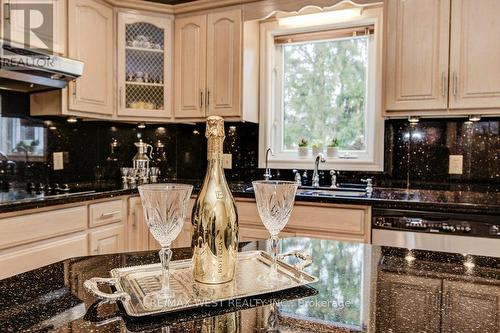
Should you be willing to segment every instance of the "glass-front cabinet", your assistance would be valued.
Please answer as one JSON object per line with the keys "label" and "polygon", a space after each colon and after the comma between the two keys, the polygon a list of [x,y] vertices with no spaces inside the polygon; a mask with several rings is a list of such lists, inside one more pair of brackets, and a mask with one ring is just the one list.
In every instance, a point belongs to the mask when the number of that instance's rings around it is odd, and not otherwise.
{"label": "glass-front cabinet", "polygon": [[172,26],[173,20],[171,16],[138,13],[134,12],[118,12],[118,19],[118,117],[136,118],[141,121],[150,118],[170,118],[172,102]]}

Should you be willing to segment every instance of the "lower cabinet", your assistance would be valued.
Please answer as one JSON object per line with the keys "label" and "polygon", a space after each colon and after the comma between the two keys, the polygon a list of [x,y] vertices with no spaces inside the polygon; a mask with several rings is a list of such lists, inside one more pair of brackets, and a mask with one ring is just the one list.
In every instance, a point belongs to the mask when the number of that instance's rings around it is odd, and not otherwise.
{"label": "lower cabinet", "polygon": [[95,255],[117,253],[126,251],[125,242],[125,225],[121,223],[119,224],[106,226],[106,227],[97,228],[89,232],[89,249],[90,254]]}
{"label": "lower cabinet", "polygon": [[387,273],[381,273],[378,287],[377,298],[377,332],[384,333],[440,333],[440,305],[441,279],[428,278]]}
{"label": "lower cabinet", "polygon": [[457,281],[445,281],[443,283],[443,306],[442,333],[466,333],[471,332],[492,333],[496,333],[500,332],[500,291],[498,286],[480,285]]}
{"label": "lower cabinet", "polygon": [[377,332],[386,333],[468,333],[472,332],[489,333],[500,333],[500,292],[498,286],[483,285],[461,281],[454,281],[438,278],[432,278],[399,274],[387,272],[379,272],[377,291],[377,317],[376,322]]}

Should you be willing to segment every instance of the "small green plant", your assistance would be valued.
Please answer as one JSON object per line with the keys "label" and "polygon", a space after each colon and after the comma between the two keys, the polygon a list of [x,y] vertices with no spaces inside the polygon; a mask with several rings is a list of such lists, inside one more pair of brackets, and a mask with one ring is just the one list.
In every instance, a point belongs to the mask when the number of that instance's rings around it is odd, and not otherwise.
{"label": "small green plant", "polygon": [[298,143],[298,147],[304,148],[308,146],[308,142],[307,139],[303,138],[302,137]]}
{"label": "small green plant", "polygon": [[328,147],[337,147],[339,146],[339,142],[337,138],[333,138],[329,144],[328,143]]}
{"label": "small green plant", "polygon": [[322,141],[317,139],[318,140],[314,140],[312,144],[312,147],[315,148],[321,148],[323,147],[323,143]]}

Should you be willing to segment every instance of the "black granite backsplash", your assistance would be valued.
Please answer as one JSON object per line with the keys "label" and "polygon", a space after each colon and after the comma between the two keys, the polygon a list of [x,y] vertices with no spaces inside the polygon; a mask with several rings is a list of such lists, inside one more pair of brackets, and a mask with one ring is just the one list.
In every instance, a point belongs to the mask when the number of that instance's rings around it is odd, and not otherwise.
{"label": "black granite backsplash", "polygon": [[[154,164],[160,167],[164,176],[170,179],[200,179],[204,176],[206,165],[206,141],[204,135],[205,123],[148,125],[142,130],[136,125],[101,121],[80,121],[70,124],[64,118],[30,117],[27,106],[21,97],[17,103],[12,103],[12,94],[2,98],[0,124],[0,183],[47,182],[67,183],[102,180],[119,179],[119,166],[129,166],[136,151],[133,143],[140,139],[155,146],[159,142],[165,147],[154,151]],[[417,125],[411,125],[405,120],[387,120],[385,132],[385,171],[372,173],[358,172],[340,172],[339,182],[358,182],[363,177],[370,176],[375,179],[375,185],[420,188],[436,187],[441,188],[452,188],[457,186],[484,185],[496,187],[500,186],[500,118],[484,118],[478,122],[468,122],[466,118],[454,119],[422,119]],[[258,150],[258,125],[251,123],[226,123],[225,152],[232,153],[233,169],[225,171],[229,180],[250,180],[262,177],[263,170],[257,168]],[[449,154],[463,155],[463,175],[448,175]],[[64,152],[64,170],[53,170],[53,152]],[[293,179],[292,170],[273,170],[274,178]],[[329,184],[329,176],[326,172],[322,176],[325,184]],[[9,98],[11,103],[4,103]]]}

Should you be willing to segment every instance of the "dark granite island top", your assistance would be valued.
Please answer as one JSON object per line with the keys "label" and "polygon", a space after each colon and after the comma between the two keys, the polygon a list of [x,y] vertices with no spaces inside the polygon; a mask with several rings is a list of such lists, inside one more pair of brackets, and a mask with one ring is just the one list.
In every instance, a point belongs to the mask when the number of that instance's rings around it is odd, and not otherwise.
{"label": "dark granite island top", "polygon": [[[310,287],[303,287],[213,307],[138,319],[129,317],[123,312],[120,305],[96,303],[94,298],[82,288],[84,280],[95,276],[108,277],[110,269],[158,262],[156,252],[143,252],[73,258],[0,281],[0,332],[243,332],[455,332],[500,333],[500,258],[468,256],[374,246],[363,244],[304,238],[283,239],[282,250],[303,249],[312,254],[315,263],[306,270],[320,279]],[[242,244],[242,250],[265,249],[265,241]],[[190,249],[176,249],[173,259],[190,258]]]}

